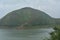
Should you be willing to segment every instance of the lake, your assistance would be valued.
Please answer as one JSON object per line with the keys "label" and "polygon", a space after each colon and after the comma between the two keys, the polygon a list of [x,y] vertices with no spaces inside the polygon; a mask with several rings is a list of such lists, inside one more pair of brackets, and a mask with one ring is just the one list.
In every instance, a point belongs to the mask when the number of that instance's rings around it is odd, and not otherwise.
{"label": "lake", "polygon": [[38,29],[24,29],[20,30],[12,29],[0,29],[0,40],[41,40],[45,39],[50,38],[50,37],[49,33],[53,31],[55,31],[51,28],[42,28]]}

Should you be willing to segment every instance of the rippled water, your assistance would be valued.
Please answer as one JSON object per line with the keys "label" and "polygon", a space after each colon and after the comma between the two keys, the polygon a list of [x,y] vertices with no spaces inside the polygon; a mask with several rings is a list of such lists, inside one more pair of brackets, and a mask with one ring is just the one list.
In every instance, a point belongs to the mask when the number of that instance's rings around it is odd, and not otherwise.
{"label": "rippled water", "polygon": [[51,28],[43,28],[39,29],[26,29],[22,30],[10,29],[0,29],[0,40],[41,40],[45,39],[50,38],[50,37],[49,33],[53,31],[53,29]]}

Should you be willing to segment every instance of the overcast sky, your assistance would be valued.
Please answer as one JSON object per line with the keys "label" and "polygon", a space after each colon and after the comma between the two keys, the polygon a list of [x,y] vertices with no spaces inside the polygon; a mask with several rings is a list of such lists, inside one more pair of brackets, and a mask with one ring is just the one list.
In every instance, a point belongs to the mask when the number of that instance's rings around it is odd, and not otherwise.
{"label": "overcast sky", "polygon": [[23,8],[24,7],[30,7],[41,10],[45,12],[51,16],[56,18],[60,18],[60,0],[0,0],[0,18],[1,18],[7,14],[8,13],[14,10]]}

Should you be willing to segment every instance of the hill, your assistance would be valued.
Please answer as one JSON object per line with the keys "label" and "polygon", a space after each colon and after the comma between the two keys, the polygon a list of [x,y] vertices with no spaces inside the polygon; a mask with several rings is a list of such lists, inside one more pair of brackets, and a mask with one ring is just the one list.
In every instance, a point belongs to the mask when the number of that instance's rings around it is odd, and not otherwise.
{"label": "hill", "polygon": [[28,7],[25,7],[17,10],[13,10],[15,11],[10,12],[0,20],[0,26],[12,26],[10,27],[15,26],[13,27],[18,26],[25,25],[32,26],[45,25],[49,25],[54,24],[54,22],[53,18],[49,16],[49,15],[42,11],[32,8]]}
{"label": "hill", "polygon": [[60,18],[55,18],[55,23],[56,25],[60,25]]}

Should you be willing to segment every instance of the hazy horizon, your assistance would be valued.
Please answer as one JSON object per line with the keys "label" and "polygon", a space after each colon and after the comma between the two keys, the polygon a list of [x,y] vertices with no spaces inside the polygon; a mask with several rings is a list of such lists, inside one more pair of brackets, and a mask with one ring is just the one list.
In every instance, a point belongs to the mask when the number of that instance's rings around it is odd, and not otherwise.
{"label": "hazy horizon", "polygon": [[7,14],[8,13],[14,10],[23,8],[24,7],[30,7],[40,10],[44,11],[46,13],[51,16],[55,18],[60,18],[60,0],[0,0],[0,18],[1,18]]}

